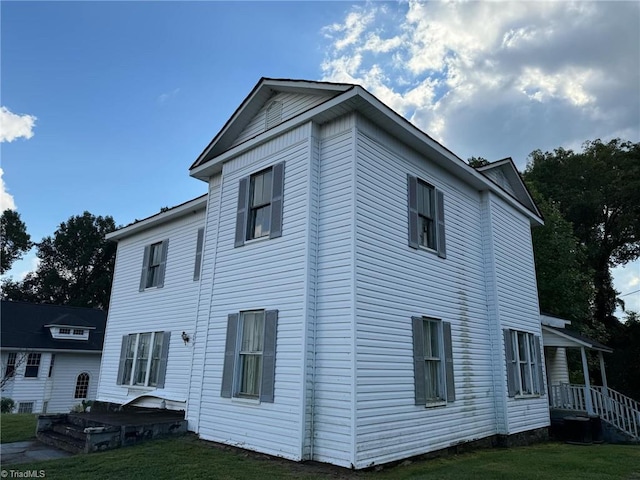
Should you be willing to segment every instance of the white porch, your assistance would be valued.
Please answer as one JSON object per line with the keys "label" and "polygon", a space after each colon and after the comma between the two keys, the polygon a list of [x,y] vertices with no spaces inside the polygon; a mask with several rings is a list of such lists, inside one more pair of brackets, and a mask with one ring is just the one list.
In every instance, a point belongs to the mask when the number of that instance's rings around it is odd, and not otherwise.
{"label": "white porch", "polygon": [[[568,321],[541,315],[550,408],[580,412],[590,415],[597,415],[603,420],[611,424],[635,439],[640,439],[640,404],[634,400],[608,388],[603,354],[613,352],[610,348],[596,341],[564,328]],[[570,384],[567,360],[567,349],[579,349],[581,356],[584,384],[580,385]],[[589,375],[587,357],[587,350],[598,352],[602,386],[592,385]]]}

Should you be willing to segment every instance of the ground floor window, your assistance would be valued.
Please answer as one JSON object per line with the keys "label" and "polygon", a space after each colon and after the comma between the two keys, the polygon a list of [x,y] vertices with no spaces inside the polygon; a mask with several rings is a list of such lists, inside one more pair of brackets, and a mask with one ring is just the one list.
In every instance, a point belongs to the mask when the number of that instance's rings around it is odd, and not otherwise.
{"label": "ground floor window", "polygon": [[170,337],[170,332],[145,332],[125,335],[122,340],[121,355],[117,383],[122,385],[143,386],[163,388],[168,356]]}
{"label": "ground floor window", "polygon": [[38,377],[39,369],[41,358],[41,353],[29,353],[27,359],[27,363],[24,376],[33,378]]}
{"label": "ground floor window", "polygon": [[89,382],[89,374],[85,372],[79,374],[77,378],[74,399],[85,399],[87,398]]}
{"label": "ground floor window", "polygon": [[528,332],[513,330],[504,330],[505,346],[505,352],[507,364],[507,376],[509,396],[524,396],[544,394],[544,387],[540,341],[540,337]]}
{"label": "ground floor window", "polygon": [[20,402],[18,408],[18,412],[16,413],[33,413],[34,402]]}
{"label": "ground floor window", "polygon": [[234,397],[255,399],[264,402],[273,402],[275,378],[275,353],[278,310],[255,310],[229,314],[228,319],[221,396],[227,398]]}

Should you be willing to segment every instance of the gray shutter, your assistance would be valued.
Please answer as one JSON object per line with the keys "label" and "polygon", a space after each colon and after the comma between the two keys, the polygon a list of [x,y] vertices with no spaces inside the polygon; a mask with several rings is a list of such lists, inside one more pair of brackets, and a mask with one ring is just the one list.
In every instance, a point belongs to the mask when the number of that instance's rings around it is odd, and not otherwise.
{"label": "gray shutter", "polygon": [[446,386],[446,396],[447,402],[451,402],[455,401],[455,392],[454,371],[452,347],[452,341],[451,326],[450,322],[443,322],[443,337],[445,360]]}
{"label": "gray shutter", "polygon": [[265,325],[262,361],[262,373],[260,393],[260,402],[274,403],[275,377],[275,357],[277,333],[277,328],[278,310],[269,310],[265,312]]}
{"label": "gray shutter", "polygon": [[546,392],[543,371],[543,366],[544,362],[542,358],[540,342],[542,340],[540,336],[535,336],[535,346],[536,352],[535,352],[537,360],[537,373],[539,381],[539,393],[543,396]]}
{"label": "gray shutter", "polygon": [[143,291],[146,287],[146,283],[149,263],[150,246],[146,246],[144,249],[143,263],[140,282],[139,291]]}
{"label": "gray shutter", "polygon": [[269,238],[276,238],[282,236],[283,210],[284,171],[284,161],[273,166],[272,175],[272,195],[271,204],[270,233]]}
{"label": "gray shutter", "polygon": [[424,350],[424,330],[423,319],[420,317],[412,317],[413,343],[414,371],[415,401],[415,405],[426,405],[425,375]]}
{"label": "gray shutter", "polygon": [[409,242],[409,246],[416,249],[419,247],[418,218],[418,198],[417,191],[418,185],[417,178],[410,175],[408,175],[408,222]]}
{"label": "gray shutter", "polygon": [[505,352],[507,376],[508,397],[513,397],[517,394],[516,377],[516,370],[517,366],[514,362],[511,330],[507,329],[503,329],[504,342],[505,346]]}
{"label": "gray shutter", "polygon": [[237,247],[244,245],[246,239],[247,219],[249,204],[249,195],[250,181],[249,177],[244,177],[239,181],[238,201],[236,222],[235,241],[234,246]]}
{"label": "gray shutter", "polygon": [[162,242],[162,247],[160,264],[158,268],[158,282],[157,287],[161,289],[164,285],[164,281],[165,275],[169,240],[167,239]]}
{"label": "gray shutter", "polygon": [[231,398],[233,393],[234,370],[236,357],[237,335],[238,328],[239,314],[236,313],[228,315],[227,333],[226,337],[225,352],[222,376],[221,396],[227,398]]}
{"label": "gray shutter", "polygon": [[442,258],[446,258],[446,238],[445,233],[444,210],[444,196],[442,191],[436,189],[436,200],[437,242],[437,246],[438,256]]}
{"label": "gray shutter", "polygon": [[204,237],[204,228],[199,228],[197,234],[197,240],[195,262],[194,269],[193,280],[196,281],[200,279],[201,266],[202,260],[203,243]]}
{"label": "gray shutter", "polygon": [[158,369],[158,374],[156,388],[164,388],[166,371],[167,367],[171,332],[166,330],[163,334],[163,340],[161,350],[161,354]]}
{"label": "gray shutter", "polygon": [[116,385],[122,385],[123,383],[124,371],[126,359],[126,352],[128,345],[128,340],[129,336],[125,334],[122,338],[121,351],[118,371]]}

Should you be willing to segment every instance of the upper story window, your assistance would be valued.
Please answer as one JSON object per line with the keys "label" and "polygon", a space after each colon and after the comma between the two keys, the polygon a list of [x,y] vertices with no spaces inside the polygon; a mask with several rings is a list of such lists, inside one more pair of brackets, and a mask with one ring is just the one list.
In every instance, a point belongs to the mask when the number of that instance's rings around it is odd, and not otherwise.
{"label": "upper story window", "polygon": [[39,369],[41,358],[41,353],[30,353],[27,358],[27,362],[24,376],[32,378],[38,377]]}
{"label": "upper story window", "polygon": [[283,197],[284,181],[284,161],[262,171],[241,179],[239,186],[235,241],[235,247],[243,246],[246,241],[262,238],[275,238],[282,236]]}
{"label": "upper story window", "polygon": [[228,319],[221,396],[228,398],[235,397],[255,399],[264,402],[273,402],[274,396],[276,337],[278,310],[258,310],[229,314]]}
{"label": "upper story window", "polygon": [[451,326],[449,322],[444,322],[438,319],[423,317],[412,317],[413,336],[415,404],[428,406],[441,405],[455,400],[455,392],[452,349]]}
{"label": "upper story window", "polygon": [[437,252],[439,257],[446,258],[446,241],[444,217],[444,196],[442,192],[431,185],[415,177],[408,175],[408,214],[409,246],[416,249],[423,248]]}
{"label": "upper story window", "polygon": [[73,327],[50,325],[46,325],[50,330],[51,334],[54,339],[67,340],[89,340],[89,331],[94,327],[86,328]]}
{"label": "upper story window", "polygon": [[170,332],[149,332],[126,335],[122,338],[121,354],[117,380],[117,384],[123,385],[144,386],[163,388],[167,363],[170,338]]}
{"label": "upper story window", "polygon": [[193,280],[197,282],[200,278],[202,263],[203,252],[204,238],[204,228],[200,228],[197,232],[196,251],[194,269]]}
{"label": "upper story window", "polygon": [[10,378],[14,376],[15,376],[17,353],[13,352],[9,352],[8,355],[7,362],[4,374],[5,379],[6,378]]}
{"label": "upper story window", "polygon": [[169,239],[152,244],[145,247],[144,252],[143,263],[139,290],[142,291],[147,288],[155,287],[160,288],[164,286],[164,281],[167,255]]}
{"label": "upper story window", "polygon": [[254,239],[269,235],[271,202],[272,178],[272,168],[250,176],[249,226],[248,224],[247,239]]}
{"label": "upper story window", "polygon": [[527,332],[505,329],[504,333],[507,374],[508,393],[509,397],[520,396],[543,395],[545,392],[543,376],[540,341],[540,337]]}

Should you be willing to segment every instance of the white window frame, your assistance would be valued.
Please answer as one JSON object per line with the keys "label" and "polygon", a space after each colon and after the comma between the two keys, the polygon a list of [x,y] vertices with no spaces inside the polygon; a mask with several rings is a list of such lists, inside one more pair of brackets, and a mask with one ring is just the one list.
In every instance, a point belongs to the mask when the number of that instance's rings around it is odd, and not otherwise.
{"label": "white window frame", "polygon": [[[516,396],[526,397],[529,396],[539,396],[541,392],[537,374],[540,360],[536,358],[536,350],[534,344],[538,340],[535,335],[524,331],[511,330],[512,339],[513,359],[517,366],[516,371]],[[524,343],[522,353],[520,348],[519,341],[522,337]]]}
{"label": "white window frame", "polygon": [[[128,335],[128,342],[125,348],[127,349],[127,356],[125,362],[125,369],[130,349],[130,342],[134,342],[133,356],[131,358],[131,365],[128,371],[123,370],[122,385],[134,387],[156,387],[158,382],[159,365],[162,359],[162,350],[163,346],[164,332],[143,332]],[[139,360],[143,360],[138,356],[144,354],[140,351],[140,340],[143,335],[150,335],[149,346],[149,351],[147,352],[145,377],[143,382],[135,382],[138,371]],[[154,383],[150,382],[151,372],[155,361],[155,366],[156,378]],[[160,338],[160,342],[158,345],[158,352],[157,357],[155,354],[156,338]],[[128,377],[128,382],[123,381]]]}
{"label": "white window frame", "polygon": [[[442,321],[439,319],[423,317],[423,321],[425,349],[425,386],[426,402],[429,407],[435,404],[446,404],[446,374],[445,369],[444,346],[442,326]],[[432,330],[430,327],[435,325],[435,332],[437,336],[435,345],[437,349],[436,355],[429,356],[427,348],[427,336],[431,337]],[[435,384],[435,396],[429,397],[427,392],[431,379],[430,374],[432,371],[436,373]],[[436,365],[433,370],[429,368],[429,365]]]}
{"label": "white window frame", "polygon": [[6,368],[5,366],[4,376],[7,378],[11,378],[15,377],[16,373],[16,368],[18,357],[16,352],[9,352],[8,354]]}
{"label": "white window frame", "polygon": [[[240,316],[238,326],[238,343],[236,363],[237,364],[234,391],[234,397],[259,400],[260,394],[262,375],[262,357],[264,349],[265,323],[266,310],[253,310],[249,311],[240,312]],[[258,332],[260,336],[259,341],[261,348],[260,350],[243,350],[246,315],[261,315],[261,327]],[[244,381],[243,358],[253,357],[257,357],[259,361],[254,366],[255,371],[252,373],[257,376],[257,385],[258,387],[256,392],[245,392],[241,391]]]}
{"label": "white window frame", "polygon": [[[77,375],[75,388],[74,395],[74,399],[84,399],[88,398],[90,379],[90,374],[87,372],[82,372]],[[86,378],[86,382],[80,383],[81,377]],[[81,394],[84,391],[84,396],[79,395],[79,390]]]}
{"label": "white window frame", "polygon": [[[271,229],[271,207],[273,192],[273,168],[270,167],[250,176],[249,199],[247,221],[247,229],[246,240],[249,241],[265,238],[269,238]],[[257,178],[267,175],[269,175],[269,195],[262,194],[263,201],[259,203],[255,203],[255,182]],[[257,213],[260,209],[266,217],[267,224],[267,228],[261,231],[257,235],[255,229],[256,225]],[[263,192],[265,183],[263,179]],[[268,201],[263,200],[266,197]]]}
{"label": "white window frame", "polygon": [[18,404],[18,408],[17,412],[18,414],[25,413],[32,414],[35,407],[36,402],[32,401],[27,401],[29,402],[19,402]]}
{"label": "white window frame", "polygon": [[[432,251],[437,251],[437,228],[436,205],[436,191],[435,187],[420,179],[417,182],[418,210],[418,235],[420,247]],[[429,196],[430,212],[423,211],[421,203],[419,200],[421,196],[421,192],[426,192]],[[424,225],[430,225],[428,236]]]}
{"label": "white window frame", "polygon": [[[28,353],[26,363],[25,365],[24,378],[38,378],[40,372],[40,368],[42,359],[42,353]],[[35,375],[27,375],[27,369],[30,367],[35,367],[36,369]]]}
{"label": "white window frame", "polygon": [[[149,246],[147,271],[146,273],[145,288],[150,288],[157,287],[160,283],[160,267],[162,263],[162,257],[163,241],[153,243]],[[157,255],[157,263],[154,263],[154,259]]]}

